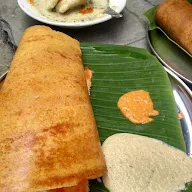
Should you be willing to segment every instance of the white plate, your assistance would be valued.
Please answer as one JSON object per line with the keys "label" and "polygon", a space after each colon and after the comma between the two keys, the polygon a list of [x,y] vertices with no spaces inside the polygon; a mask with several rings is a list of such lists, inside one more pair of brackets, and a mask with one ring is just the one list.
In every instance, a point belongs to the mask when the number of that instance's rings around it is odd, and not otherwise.
{"label": "white plate", "polygon": [[[74,23],[70,22],[53,21],[43,16],[41,16],[39,12],[30,4],[28,0],[17,0],[18,3],[21,9],[28,15],[34,19],[44,23],[56,26],[64,27],[69,28],[79,28],[86,27],[104,22],[111,19],[113,17],[109,15],[103,15],[105,16],[91,21],[79,22]],[[109,6],[112,7],[116,7],[115,11],[118,13],[120,13],[124,8],[126,4],[126,0],[109,0]]]}

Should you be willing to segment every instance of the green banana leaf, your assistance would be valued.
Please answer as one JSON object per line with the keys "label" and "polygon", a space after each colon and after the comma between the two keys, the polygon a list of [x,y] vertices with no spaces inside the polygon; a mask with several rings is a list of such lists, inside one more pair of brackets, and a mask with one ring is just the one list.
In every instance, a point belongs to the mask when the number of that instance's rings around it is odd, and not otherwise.
{"label": "green banana leaf", "polygon": [[159,30],[159,28],[155,22],[155,16],[154,18],[155,14],[155,13],[158,7],[158,6],[159,5],[155,6],[150,9],[144,13],[144,14],[148,20],[149,22],[149,30],[153,30],[158,28]]}
{"label": "green banana leaf", "polygon": [[[192,55],[183,48],[168,36],[164,31],[164,30],[159,27],[155,22],[155,11],[157,10],[158,6],[159,5],[155,6],[150,9],[144,13],[144,14],[148,20],[149,22],[149,30],[153,30],[157,29],[162,31],[160,32],[163,32],[166,37],[175,44],[186,53],[191,57],[192,57]],[[188,2],[192,3],[192,0],[188,0]]]}
{"label": "green banana leaf", "polygon": [[[179,121],[176,106],[168,77],[163,67],[156,58],[143,49],[125,46],[94,44],[86,44],[82,43],[81,47],[83,54],[83,62],[85,66],[89,66],[90,69],[94,71],[92,81],[91,96],[91,101],[97,124],[101,141],[102,142],[110,136],[116,133],[129,133],[142,135],[158,139],[185,152],[185,143],[183,138],[182,131]],[[154,108],[160,112],[159,116],[154,117],[154,121],[150,123],[142,125],[134,124],[124,117],[117,106],[118,99],[124,94],[130,91],[139,90],[140,88],[149,92],[154,104]],[[105,192],[109,191],[103,186],[103,184],[96,181],[90,181],[90,188],[91,192]]]}

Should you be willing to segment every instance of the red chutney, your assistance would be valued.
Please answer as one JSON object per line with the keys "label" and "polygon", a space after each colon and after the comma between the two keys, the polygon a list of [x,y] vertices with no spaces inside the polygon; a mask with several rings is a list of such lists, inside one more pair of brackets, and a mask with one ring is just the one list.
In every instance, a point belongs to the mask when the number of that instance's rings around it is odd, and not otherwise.
{"label": "red chutney", "polygon": [[88,89],[89,93],[92,85],[91,78],[92,80],[93,71],[90,70],[88,66],[86,66],[85,69],[85,75]]}
{"label": "red chutney", "polygon": [[135,90],[137,91],[132,91],[127,93],[120,97],[119,101],[118,102],[118,106],[123,115],[127,118],[133,123],[138,124],[145,124],[150,122],[154,120],[148,116],[154,116],[159,115],[159,112],[153,108],[153,103],[148,92],[143,90]]}
{"label": "red chutney", "polygon": [[34,2],[34,0],[28,0],[30,4],[33,4]]}
{"label": "red chutney", "polygon": [[92,13],[94,10],[95,9],[91,6],[82,6],[82,9],[80,11],[81,14],[85,14]]}

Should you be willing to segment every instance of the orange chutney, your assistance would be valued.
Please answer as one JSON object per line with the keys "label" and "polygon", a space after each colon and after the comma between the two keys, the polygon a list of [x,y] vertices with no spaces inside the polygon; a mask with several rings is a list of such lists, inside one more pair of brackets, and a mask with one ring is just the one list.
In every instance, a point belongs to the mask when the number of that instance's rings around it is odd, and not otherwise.
{"label": "orange chutney", "polygon": [[82,6],[82,10],[81,8],[80,13],[85,14],[92,13],[94,10],[95,9],[91,6],[84,6],[86,5]]}
{"label": "orange chutney", "polygon": [[118,106],[123,115],[127,118],[132,122],[136,124],[145,124],[150,122],[154,120],[148,116],[154,116],[159,115],[159,112],[153,108],[153,103],[148,92],[143,90],[135,90],[137,91],[132,91],[127,93],[120,97],[119,101],[118,102]]}
{"label": "orange chutney", "polygon": [[88,90],[90,94],[90,90],[92,85],[91,78],[92,80],[93,71],[90,70],[88,66],[86,66],[85,69],[85,75],[88,89]]}
{"label": "orange chutney", "polygon": [[34,3],[34,0],[29,0],[29,3],[32,4]]}

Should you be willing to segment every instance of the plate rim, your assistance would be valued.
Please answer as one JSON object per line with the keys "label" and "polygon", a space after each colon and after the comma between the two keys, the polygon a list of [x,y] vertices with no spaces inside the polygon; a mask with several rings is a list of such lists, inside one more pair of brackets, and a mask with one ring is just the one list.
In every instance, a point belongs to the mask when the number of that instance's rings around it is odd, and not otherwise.
{"label": "plate rim", "polygon": [[185,84],[183,80],[178,77],[174,72],[166,67],[164,67],[165,71],[170,75],[182,85],[191,98],[192,98],[192,92],[189,87]]}
{"label": "plate rim", "polygon": [[[112,19],[112,17],[111,15],[107,15],[103,17],[96,19],[92,21],[78,22],[74,23],[70,22],[54,21],[50,20],[45,17],[44,17],[39,14],[39,16],[35,14],[32,13],[32,8],[30,9],[26,8],[27,5],[28,7],[32,6],[28,0],[17,0],[17,2],[19,6],[23,11],[25,13],[30,17],[40,22],[60,27],[71,28],[79,28],[88,27],[97,24],[102,23],[111,19]],[[121,11],[125,8],[127,0],[112,0],[108,0],[110,4],[111,2],[112,1],[113,1],[117,2],[119,5],[115,11],[118,13],[123,12]]]}
{"label": "plate rim", "polygon": [[151,42],[149,35],[150,31],[149,28],[149,24],[147,24],[147,40],[150,48],[155,55],[162,64],[164,65],[171,71],[175,74],[179,76],[179,77],[185,81],[190,84],[192,84],[192,81],[188,79],[176,71],[167,64],[158,54],[155,50]]}
{"label": "plate rim", "polygon": [[[176,99],[176,97],[174,93],[175,102],[180,112],[184,114],[184,122],[183,124],[181,119],[180,122],[186,147],[186,152],[188,156],[192,158],[192,126],[191,128],[192,122],[192,114],[190,111],[190,107],[192,104],[192,92],[189,87],[185,84],[183,80],[181,79],[174,73],[170,70],[168,68],[164,67],[164,68],[169,76],[171,76],[175,81],[176,79],[177,84],[183,88],[183,91],[181,88],[180,90],[183,94],[184,98],[181,97],[179,93],[178,96],[180,97],[181,101],[181,102]],[[174,92],[175,90],[178,94],[177,88],[172,91]],[[183,107],[181,107],[181,103],[182,101]],[[186,114],[187,116],[186,118],[185,116]],[[171,83],[172,85],[172,82]],[[185,138],[186,137],[188,138]]]}

